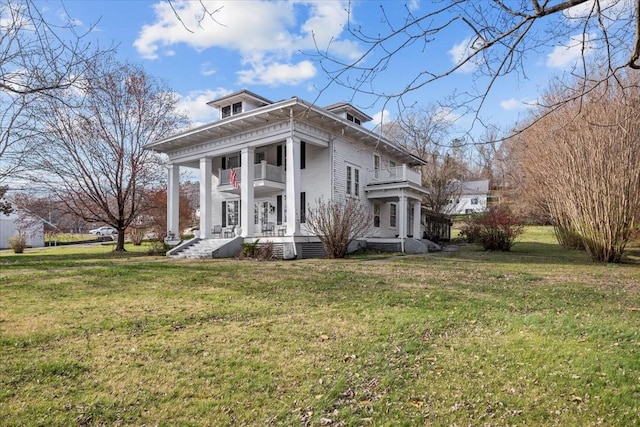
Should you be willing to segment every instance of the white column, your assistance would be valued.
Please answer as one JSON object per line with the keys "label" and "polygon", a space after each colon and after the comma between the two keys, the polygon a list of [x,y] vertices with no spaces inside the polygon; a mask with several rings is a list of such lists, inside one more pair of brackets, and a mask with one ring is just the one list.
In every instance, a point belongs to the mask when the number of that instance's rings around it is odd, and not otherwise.
{"label": "white column", "polygon": [[286,185],[287,229],[286,234],[290,236],[298,234],[300,229],[299,219],[300,209],[300,140],[290,137],[286,141]]}
{"label": "white column", "polygon": [[240,225],[243,237],[253,237],[254,233],[254,174],[254,147],[246,147],[241,150],[241,178],[240,182],[241,202]]}
{"label": "white column", "polygon": [[172,234],[176,237],[179,237],[181,233],[179,227],[180,227],[179,220],[179,177],[180,169],[178,165],[172,164],[167,165],[168,171],[167,194],[167,235]]}
{"label": "white column", "polygon": [[421,239],[422,238],[421,229],[420,231],[421,217],[421,202],[419,201],[415,201],[413,205],[414,212],[413,217],[414,222],[413,227],[413,238],[417,239]]}
{"label": "white column", "polygon": [[398,233],[400,239],[406,239],[407,221],[407,200],[405,196],[400,196],[399,198],[398,211],[399,209],[398,216]]}
{"label": "white column", "polygon": [[211,159],[207,158],[201,158],[200,161],[200,209],[200,238],[212,238],[212,233],[212,164]]}

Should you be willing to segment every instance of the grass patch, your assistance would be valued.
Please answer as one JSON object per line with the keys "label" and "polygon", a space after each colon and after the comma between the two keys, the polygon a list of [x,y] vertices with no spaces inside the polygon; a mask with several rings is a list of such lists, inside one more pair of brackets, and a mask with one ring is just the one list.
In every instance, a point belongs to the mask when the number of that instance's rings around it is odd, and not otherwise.
{"label": "grass patch", "polygon": [[512,253],[487,253],[472,245],[462,246],[459,252],[397,257],[261,262],[227,260],[181,261],[145,256],[145,249],[115,255],[108,246],[95,246],[90,250],[67,247],[0,256],[0,424],[7,425],[366,425],[635,425],[640,423],[640,265],[632,261],[618,265],[593,265],[583,252],[565,251],[553,244],[542,228],[515,245]]}

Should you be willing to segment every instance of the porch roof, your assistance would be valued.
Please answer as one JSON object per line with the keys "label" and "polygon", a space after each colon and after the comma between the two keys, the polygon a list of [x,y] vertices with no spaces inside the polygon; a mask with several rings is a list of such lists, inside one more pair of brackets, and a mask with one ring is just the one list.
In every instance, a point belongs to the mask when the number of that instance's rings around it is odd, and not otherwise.
{"label": "porch roof", "polygon": [[197,127],[179,132],[173,135],[149,143],[143,148],[162,153],[167,153],[172,151],[241,133],[269,123],[275,123],[293,119],[309,122],[325,130],[365,144],[377,149],[388,152],[399,158],[408,165],[425,165],[426,161],[406,151],[380,135],[322,108],[316,106],[296,97],[291,98],[238,114]]}

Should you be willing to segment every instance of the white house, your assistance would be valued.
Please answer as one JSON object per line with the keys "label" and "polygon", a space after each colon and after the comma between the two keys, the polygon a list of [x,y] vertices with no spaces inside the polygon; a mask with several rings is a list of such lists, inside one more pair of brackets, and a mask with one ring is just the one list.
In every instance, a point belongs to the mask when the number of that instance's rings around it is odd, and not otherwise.
{"label": "white house", "polygon": [[9,240],[20,233],[24,234],[27,240],[27,247],[43,247],[45,243],[44,232],[44,223],[41,221],[29,221],[29,225],[23,225],[20,221],[19,216],[13,213],[8,216],[0,213],[0,249],[6,249],[10,247]]}
{"label": "white house", "polygon": [[455,199],[451,199],[446,211],[452,214],[469,214],[483,212],[487,210],[487,202],[489,195],[489,180],[479,180],[475,181],[457,182],[453,185],[457,186]]}
{"label": "white house", "polygon": [[210,256],[234,255],[242,242],[271,241],[284,258],[301,258],[321,255],[322,249],[318,239],[309,232],[306,226],[306,214],[318,198],[337,200],[357,197],[370,208],[374,218],[370,235],[364,237],[367,245],[409,252],[426,251],[426,245],[420,241],[420,223],[421,199],[426,190],[422,187],[419,169],[425,162],[362,126],[370,117],[346,102],[321,108],[296,97],[274,103],[246,89],[207,103],[220,111],[220,120],[150,143],[146,148],[168,155],[168,235],[177,234],[182,227],[178,222],[179,179],[181,168],[199,168],[200,184],[200,237],[170,251],[173,255],[187,251],[186,246],[191,246],[191,253]]}

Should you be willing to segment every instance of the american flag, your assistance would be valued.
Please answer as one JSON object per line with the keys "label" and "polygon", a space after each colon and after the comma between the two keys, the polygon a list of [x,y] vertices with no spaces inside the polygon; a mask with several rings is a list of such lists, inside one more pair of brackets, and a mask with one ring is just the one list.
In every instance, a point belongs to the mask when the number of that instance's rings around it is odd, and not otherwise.
{"label": "american flag", "polygon": [[231,168],[233,169],[230,169],[230,182],[233,187],[237,189],[239,188],[238,180],[237,179],[237,175],[235,169]]}

